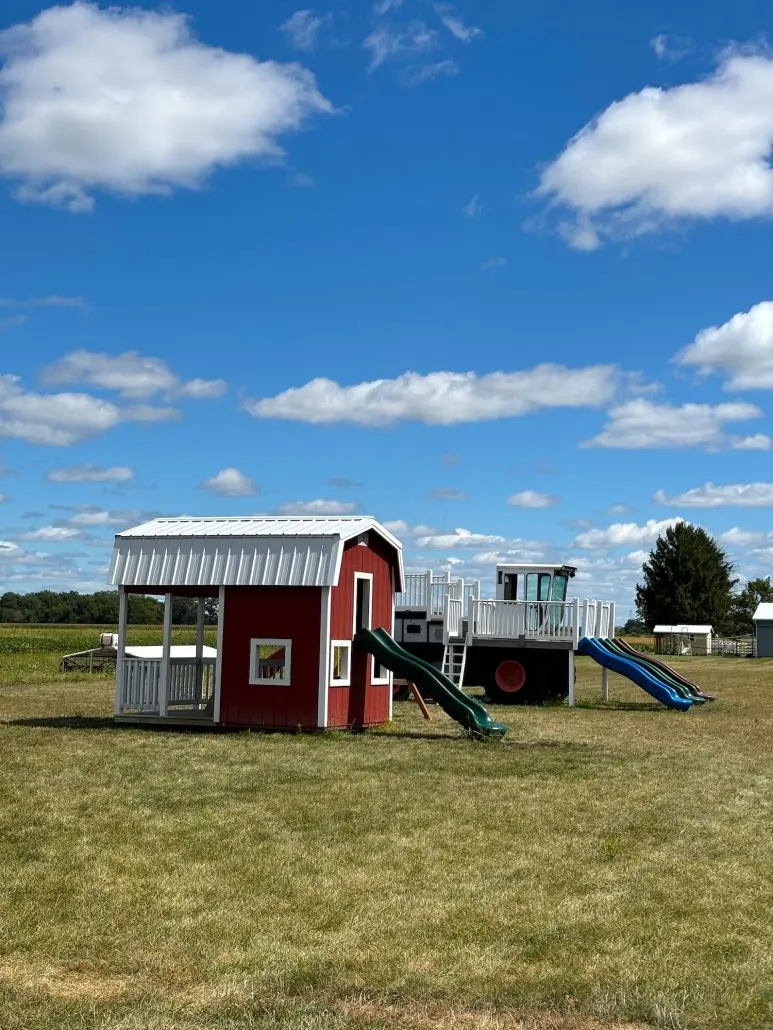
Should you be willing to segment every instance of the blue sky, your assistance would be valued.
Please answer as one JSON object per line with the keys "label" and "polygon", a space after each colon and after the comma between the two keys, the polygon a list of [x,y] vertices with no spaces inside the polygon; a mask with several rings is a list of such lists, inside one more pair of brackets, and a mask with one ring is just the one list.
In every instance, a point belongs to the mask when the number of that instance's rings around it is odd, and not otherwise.
{"label": "blue sky", "polygon": [[627,616],[643,555],[671,518],[695,520],[720,537],[744,576],[773,573],[771,391],[773,387],[773,288],[769,260],[773,206],[773,55],[765,42],[771,15],[761,2],[537,4],[401,2],[249,5],[229,0],[105,8],[83,3],[53,7],[7,0],[0,16],[0,457],[0,589],[97,588],[103,584],[112,534],[150,514],[365,511],[392,525],[404,541],[410,567],[445,566],[488,579],[496,558],[577,562],[580,593],[615,598]]}

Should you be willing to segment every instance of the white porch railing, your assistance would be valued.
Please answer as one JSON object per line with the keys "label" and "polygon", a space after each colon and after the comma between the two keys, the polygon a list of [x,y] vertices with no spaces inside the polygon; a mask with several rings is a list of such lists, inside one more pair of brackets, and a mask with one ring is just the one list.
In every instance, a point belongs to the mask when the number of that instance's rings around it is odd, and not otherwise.
{"label": "white porch railing", "polygon": [[[204,711],[214,695],[216,658],[172,658],[170,662],[167,709],[172,710]],[[126,657],[123,661],[119,695],[120,713],[135,712],[158,715],[161,711],[161,683],[162,659],[143,659]]]}

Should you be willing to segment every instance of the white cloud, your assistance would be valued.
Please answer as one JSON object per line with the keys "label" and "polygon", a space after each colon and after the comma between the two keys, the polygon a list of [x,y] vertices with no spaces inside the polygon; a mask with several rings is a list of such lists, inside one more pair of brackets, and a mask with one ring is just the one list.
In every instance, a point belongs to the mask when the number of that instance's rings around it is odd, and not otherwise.
{"label": "white cloud", "polygon": [[490,258],[481,263],[481,267],[482,271],[489,271],[495,269],[499,269],[507,267],[507,258],[499,256],[501,257]]}
{"label": "white cloud", "polygon": [[12,298],[4,297],[0,298],[0,308],[36,308],[57,307],[81,309],[86,309],[85,300],[79,296],[63,296],[54,294],[25,300],[16,300]]}
{"label": "white cloud", "polygon": [[768,532],[744,530],[738,527],[734,527],[720,535],[719,539],[721,543],[731,547],[747,548],[753,545],[762,543],[766,540],[770,539],[771,534]]}
{"label": "white cloud", "polygon": [[668,497],[664,490],[658,490],[653,498],[657,503],[680,507],[712,508],[732,506],[737,507],[773,507],[773,483],[761,482],[742,484],[732,484],[719,486],[707,481],[705,485],[688,490],[676,496]]}
{"label": "white cloud", "polygon": [[79,466],[54,470],[48,473],[46,478],[49,482],[66,483],[97,482],[127,482],[134,478],[135,473],[132,468],[121,466],[104,467],[94,464],[88,464]]}
{"label": "white cloud", "polygon": [[456,14],[453,5],[445,3],[435,3],[435,9],[443,25],[455,38],[465,43],[469,43],[483,35],[482,30],[475,26],[469,26]]}
{"label": "white cloud", "polygon": [[612,515],[623,515],[629,513],[630,509],[627,505],[621,504],[617,504],[608,509],[607,514]]}
{"label": "white cloud", "polygon": [[252,479],[234,467],[227,467],[202,483],[202,487],[222,496],[231,497],[241,497],[254,496],[259,493],[259,487]]}
{"label": "white cloud", "polygon": [[402,421],[415,421],[436,425],[482,422],[522,416],[547,408],[593,408],[608,402],[617,387],[620,378],[613,366],[590,366],[578,369],[546,364],[521,372],[497,372],[479,376],[474,373],[437,372],[424,375],[408,372],[394,379],[384,379],[345,386],[328,379],[318,378],[300,387],[288,389],[274,397],[248,401],[244,407],[254,417],[292,420],[320,424],[349,423],[373,426],[384,426]]}
{"label": "white cloud", "polygon": [[22,534],[21,539],[27,541],[64,542],[80,538],[83,533],[79,530],[71,527],[49,525],[38,528],[39,529]]}
{"label": "white cloud", "polygon": [[215,380],[208,380],[201,378],[194,378],[194,379],[182,384],[173,395],[188,399],[216,399],[222,397],[227,389],[227,385],[225,381],[221,379]]}
{"label": "white cloud", "polygon": [[319,498],[309,501],[300,501],[290,502],[280,505],[277,510],[277,514],[298,516],[311,515],[346,515],[357,512],[358,505],[352,502],[345,502],[334,500],[327,500]]}
{"label": "white cloud", "polygon": [[727,323],[702,330],[691,344],[675,358],[680,365],[696,367],[701,375],[716,373],[727,376],[726,390],[773,389],[773,301],[766,301],[756,305],[746,312],[736,314]]}
{"label": "white cloud", "polygon": [[558,498],[547,494],[531,490],[525,490],[516,493],[509,497],[507,502],[509,506],[526,508],[541,509],[550,507],[558,503]]}
{"label": "white cloud", "polygon": [[736,450],[769,450],[773,448],[773,438],[764,433],[759,433],[742,438],[733,439],[731,443],[731,449]]}
{"label": "white cloud", "polygon": [[5,503],[6,503],[8,499],[6,495],[2,493],[0,493],[0,504]]}
{"label": "white cloud", "polygon": [[458,528],[450,532],[442,532],[436,531],[416,538],[416,543],[419,548],[449,550],[487,547],[507,544],[507,538],[499,535],[484,534],[472,532],[464,528]]}
{"label": "white cloud", "polygon": [[370,71],[375,70],[388,61],[401,59],[430,51],[435,48],[437,41],[437,33],[429,28],[422,22],[414,22],[402,29],[397,29],[387,26],[379,26],[364,40],[363,47],[371,51]]}
{"label": "white cloud", "polygon": [[425,65],[412,66],[404,69],[401,74],[400,78],[405,85],[415,87],[442,77],[449,77],[458,74],[459,68],[453,60],[446,59],[441,61]]}
{"label": "white cloud", "polygon": [[292,44],[296,49],[307,51],[314,51],[320,32],[332,19],[330,12],[319,16],[313,10],[305,9],[296,11],[291,17],[280,26],[281,30],[286,33]]}
{"label": "white cloud", "polygon": [[374,12],[379,15],[383,15],[387,13],[392,9],[396,9],[402,6],[403,0],[378,0],[374,3],[373,8]]}
{"label": "white cloud", "polygon": [[0,333],[11,329],[20,327],[25,324],[28,320],[26,315],[20,314],[4,318],[0,318]]}
{"label": "white cloud", "polygon": [[627,237],[654,231],[682,220],[724,217],[735,220],[773,215],[773,171],[768,160],[773,142],[773,59],[762,53],[728,53],[714,73],[705,80],[666,88],[647,87],[611,105],[570,140],[563,152],[542,173],[537,195],[576,214],[580,241],[589,250],[593,235]]}
{"label": "white cloud", "polygon": [[6,60],[0,70],[0,173],[20,182],[18,198],[55,204],[76,212],[92,209],[95,189],[130,196],[196,187],[214,170],[250,158],[282,158],[279,136],[300,128],[312,114],[333,112],[330,103],[319,93],[313,74],[299,65],[265,61],[205,45],[194,38],[185,16],[175,12],[99,6],[81,1],[49,8],[25,23],[0,32],[0,56]]}
{"label": "white cloud", "polygon": [[702,447],[713,449],[733,449],[740,442],[725,436],[724,429],[730,423],[747,421],[761,417],[762,413],[758,407],[747,403],[728,403],[715,406],[704,404],[685,404],[678,406],[654,403],[644,398],[636,398],[611,409],[609,413],[610,420],[598,436],[584,445],[589,446],[623,449],[679,448]]}
{"label": "white cloud", "polygon": [[628,546],[637,547],[652,544],[670,527],[684,521],[681,517],[658,521],[652,518],[642,525],[634,523],[615,523],[604,529],[592,529],[578,535],[573,542],[575,546],[585,549],[601,549],[613,547]]}
{"label": "white cloud", "polygon": [[689,53],[692,46],[691,42],[688,40],[663,34],[659,34],[650,41],[650,45],[656,56],[662,60],[678,61],[688,53]]}
{"label": "white cloud", "polygon": [[126,526],[140,524],[143,520],[140,513],[133,511],[107,511],[88,506],[67,520],[71,526],[80,527]]}
{"label": "white cloud", "polygon": [[121,410],[112,403],[81,393],[39,394],[23,390],[16,376],[0,376],[0,437],[20,439],[35,444],[65,446],[106,431],[121,422]]}
{"label": "white cloud", "polygon": [[165,421],[180,416],[175,408],[156,408],[145,404],[123,408],[108,401],[82,393],[61,393],[41,394],[25,390],[17,376],[0,374],[0,438],[20,439],[32,444],[55,446],[67,446],[107,431],[122,422],[134,421],[145,422]]}
{"label": "white cloud", "polygon": [[199,377],[184,383],[171,371],[164,359],[144,356],[135,351],[129,351],[113,356],[81,349],[69,353],[53,364],[43,369],[42,378],[46,385],[53,386],[77,383],[84,383],[95,387],[118,392],[119,396],[127,398],[145,398],[164,391],[167,396],[189,399],[211,399],[221,397],[227,388],[224,380],[206,380]]}
{"label": "white cloud", "polygon": [[476,194],[471,199],[463,208],[463,212],[467,218],[472,218],[478,216],[482,211],[482,205],[480,201],[480,196]]}

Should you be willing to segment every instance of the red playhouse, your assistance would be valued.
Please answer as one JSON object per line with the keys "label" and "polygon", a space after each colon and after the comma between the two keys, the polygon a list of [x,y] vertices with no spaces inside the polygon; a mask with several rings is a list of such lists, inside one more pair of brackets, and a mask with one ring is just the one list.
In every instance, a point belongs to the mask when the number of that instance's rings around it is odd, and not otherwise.
{"label": "red playhouse", "polygon": [[[159,518],[116,535],[109,581],[119,589],[120,599],[116,670],[115,717],[121,721],[290,729],[371,726],[390,720],[392,712],[392,674],[368,653],[352,647],[352,637],[361,629],[394,631],[394,595],[405,588],[401,543],[372,517],[337,517]],[[132,649],[133,657],[126,652],[128,596],[133,593],[165,596],[163,640],[161,647]],[[172,596],[199,598],[195,646],[172,646]],[[217,656],[204,646],[206,605],[217,599]]]}

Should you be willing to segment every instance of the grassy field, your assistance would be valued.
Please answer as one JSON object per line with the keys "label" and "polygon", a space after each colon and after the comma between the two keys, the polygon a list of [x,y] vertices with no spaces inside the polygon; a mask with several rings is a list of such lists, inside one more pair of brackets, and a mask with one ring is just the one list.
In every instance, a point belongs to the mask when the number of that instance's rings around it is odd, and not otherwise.
{"label": "grassy field", "polygon": [[259,1030],[446,1030],[591,1030],[652,1027],[709,1030],[751,1030],[773,1026],[773,906],[771,709],[773,662],[708,658],[674,662],[721,700],[684,715],[654,706],[642,692],[611,676],[611,701],[599,703],[599,671],[583,659],[578,663],[580,708],[492,709],[512,726],[504,743],[473,744],[435,707],[426,725],[411,702],[396,705],[396,722],[382,731],[363,734],[278,735],[178,732],[112,726],[110,682],[62,680],[39,653],[0,654],[0,1026],[5,1030]]}

